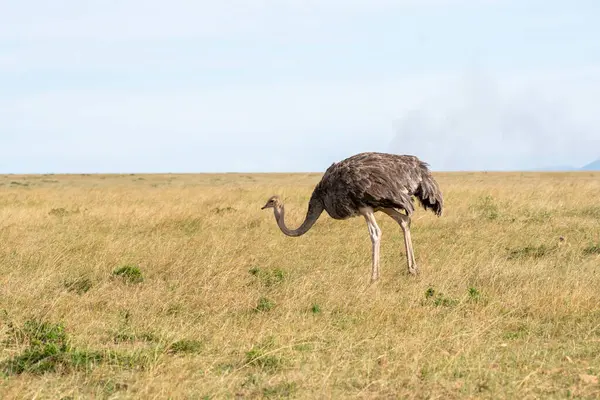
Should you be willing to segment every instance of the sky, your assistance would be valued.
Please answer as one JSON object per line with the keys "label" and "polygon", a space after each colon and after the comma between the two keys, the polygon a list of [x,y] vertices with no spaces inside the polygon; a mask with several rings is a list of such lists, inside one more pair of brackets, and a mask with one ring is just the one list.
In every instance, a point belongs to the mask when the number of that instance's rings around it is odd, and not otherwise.
{"label": "sky", "polygon": [[362,151],[377,151],[417,155],[435,170],[519,170],[558,166],[582,166],[600,157],[600,3],[596,0],[563,1],[549,0],[219,0],[55,0],[0,0],[0,173],[191,172],[274,172],[323,171],[333,162]]}

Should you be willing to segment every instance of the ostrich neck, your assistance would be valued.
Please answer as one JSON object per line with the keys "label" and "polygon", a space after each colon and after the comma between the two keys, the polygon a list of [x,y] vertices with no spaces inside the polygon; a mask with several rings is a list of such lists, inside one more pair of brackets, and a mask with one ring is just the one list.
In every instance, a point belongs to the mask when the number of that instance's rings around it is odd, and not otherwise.
{"label": "ostrich neck", "polygon": [[303,235],[309,230],[318,219],[324,208],[321,201],[313,196],[309,202],[307,214],[304,221],[299,228],[293,230],[288,228],[285,223],[285,209],[283,203],[280,208],[274,208],[276,221],[280,229],[285,235],[294,237]]}

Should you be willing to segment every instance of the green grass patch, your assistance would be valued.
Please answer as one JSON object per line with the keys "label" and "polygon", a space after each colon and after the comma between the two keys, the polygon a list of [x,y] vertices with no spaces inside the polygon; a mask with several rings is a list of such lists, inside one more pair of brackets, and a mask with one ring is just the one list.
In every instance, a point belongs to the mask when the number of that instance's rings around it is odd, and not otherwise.
{"label": "green grass patch", "polygon": [[266,312],[270,311],[275,308],[276,304],[274,301],[266,297],[260,297],[254,310],[258,312]]}
{"label": "green grass patch", "polygon": [[586,255],[596,255],[600,254],[600,245],[598,244],[593,244],[588,246],[583,249],[583,253]]}
{"label": "green grass patch", "polygon": [[68,373],[80,370],[90,370],[100,364],[108,364],[132,368],[142,368],[147,365],[150,358],[141,354],[123,354],[109,350],[99,351],[88,349],[79,349],[72,346],[63,324],[59,323],[42,322],[37,320],[30,320],[25,322],[21,328],[17,328],[9,322],[9,336],[13,342],[5,342],[5,345],[11,345],[25,346],[21,351],[0,363],[0,371],[7,375],[19,375],[25,373],[36,375],[48,373]]}
{"label": "green grass patch", "polygon": [[431,304],[437,307],[441,306],[444,307],[451,307],[457,305],[459,302],[459,300],[451,298],[447,296],[440,292],[436,291],[433,287],[429,287],[425,293],[425,297],[426,303]]}
{"label": "green grass patch", "polygon": [[281,269],[277,268],[271,269],[263,269],[256,267],[254,267],[249,270],[249,273],[257,279],[260,284],[266,287],[274,286],[280,284],[285,281],[287,275],[285,271]]}
{"label": "green grass patch", "polygon": [[196,340],[183,339],[177,341],[173,343],[168,347],[167,352],[173,354],[184,354],[199,353],[203,347],[203,342]]}
{"label": "green grass patch", "polygon": [[121,278],[125,282],[131,284],[138,284],[144,281],[143,275],[139,267],[132,265],[125,265],[115,269],[112,274],[115,277]]}

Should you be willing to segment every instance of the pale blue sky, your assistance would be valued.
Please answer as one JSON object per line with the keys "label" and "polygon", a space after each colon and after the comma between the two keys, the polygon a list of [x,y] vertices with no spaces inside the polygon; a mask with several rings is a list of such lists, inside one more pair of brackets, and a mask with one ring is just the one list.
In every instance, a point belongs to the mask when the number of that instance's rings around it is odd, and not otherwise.
{"label": "pale blue sky", "polygon": [[321,171],[340,158],[365,150],[417,154],[438,170],[522,169],[556,165],[580,166],[600,157],[600,5],[599,1],[453,0],[308,0],[250,1],[66,0],[50,2],[39,0],[0,1],[0,173],[91,172]]}

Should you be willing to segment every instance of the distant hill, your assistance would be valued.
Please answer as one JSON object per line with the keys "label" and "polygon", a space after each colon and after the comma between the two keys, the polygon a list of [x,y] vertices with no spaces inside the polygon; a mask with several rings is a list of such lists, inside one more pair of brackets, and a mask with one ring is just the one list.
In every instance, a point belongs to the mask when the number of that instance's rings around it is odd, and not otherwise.
{"label": "distant hill", "polygon": [[555,166],[532,169],[532,171],[541,172],[555,172],[578,171],[600,171],[600,159],[598,159],[580,168],[565,165],[561,166]]}
{"label": "distant hill", "polygon": [[600,158],[586,165],[581,168],[582,171],[600,171]]}

